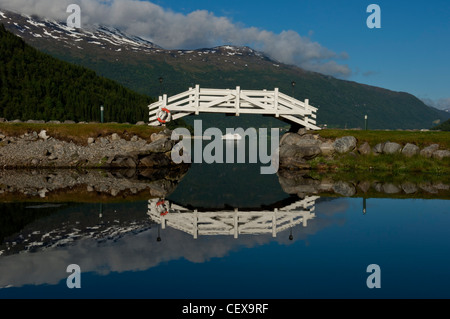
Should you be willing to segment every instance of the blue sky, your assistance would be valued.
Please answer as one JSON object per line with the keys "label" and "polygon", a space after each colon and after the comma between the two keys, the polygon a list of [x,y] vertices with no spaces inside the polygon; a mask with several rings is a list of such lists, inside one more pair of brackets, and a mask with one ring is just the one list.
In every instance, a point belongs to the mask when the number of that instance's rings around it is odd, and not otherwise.
{"label": "blue sky", "polygon": [[[247,27],[255,27],[277,33],[287,30],[294,30],[302,36],[309,36],[312,40],[337,53],[346,52],[349,58],[339,62],[349,66],[351,74],[347,79],[358,82],[411,93],[420,98],[428,98],[434,100],[450,98],[450,1],[446,0],[387,1],[375,0],[369,1],[353,0],[337,1],[333,0],[257,1],[217,0],[213,1],[199,0],[153,0],[161,7],[185,14],[198,10],[208,10],[216,16],[224,16],[236,23],[240,23]],[[367,6],[373,3],[381,7],[381,29],[369,29],[366,24],[366,19],[371,14],[366,12]]]}
{"label": "blue sky", "polygon": [[[450,0],[344,0],[299,0],[291,1],[193,0],[58,0],[1,0],[0,7],[28,14],[35,14],[50,18],[67,19],[66,7],[71,3],[80,4],[83,24],[103,24],[117,27],[126,32],[146,38],[167,49],[189,49],[206,48],[224,44],[245,45],[264,52],[273,58],[282,62],[345,79],[398,91],[409,92],[424,100],[430,105],[442,108],[450,108]],[[366,8],[372,3],[381,6],[381,29],[371,29],[366,26],[367,16]]]}

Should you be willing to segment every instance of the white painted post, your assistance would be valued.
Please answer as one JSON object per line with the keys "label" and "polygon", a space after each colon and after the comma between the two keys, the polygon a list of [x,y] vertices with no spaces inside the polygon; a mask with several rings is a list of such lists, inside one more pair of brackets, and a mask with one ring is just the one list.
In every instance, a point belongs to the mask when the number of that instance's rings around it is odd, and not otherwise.
{"label": "white painted post", "polygon": [[236,95],[235,104],[236,112],[236,116],[239,116],[240,100],[240,88],[238,85],[236,88]]}
{"label": "white painted post", "polygon": [[276,115],[277,119],[279,117],[278,100],[278,96],[279,90],[280,89],[276,88],[274,90],[274,107],[276,111],[275,117]]}
{"label": "white painted post", "polygon": [[198,84],[195,87],[194,105],[195,109],[196,107],[195,115],[198,115],[199,113],[199,109],[200,103],[199,98],[200,92],[200,88]]}
{"label": "white painted post", "polygon": [[239,229],[238,228],[238,210],[236,207],[234,210],[234,238],[238,238]]}
{"label": "white painted post", "polygon": [[[308,111],[309,107],[309,99],[305,99],[305,110]],[[307,117],[305,114],[304,120],[307,124],[309,121],[308,115]]]}
{"label": "white painted post", "polygon": [[161,228],[164,229],[165,229],[166,223],[165,216],[161,216],[160,219]]}
{"label": "white painted post", "polygon": [[[268,104],[267,100],[267,96],[265,95],[264,94],[263,104],[266,105]],[[263,92],[265,93],[268,91],[265,89],[263,89]]]}
{"label": "white painted post", "polygon": [[[189,108],[193,107],[193,98],[192,100],[193,95],[191,93],[188,98],[189,98],[189,102],[188,106]],[[192,87],[190,87],[189,86],[188,91],[191,91],[192,89]]]}
{"label": "white painted post", "polygon": [[196,239],[198,238],[198,211],[196,210],[194,210],[193,219],[193,238]]}
{"label": "white painted post", "polygon": [[277,223],[276,215],[278,211],[278,210],[279,209],[275,208],[273,213],[272,220],[272,235],[275,239],[276,235]]}

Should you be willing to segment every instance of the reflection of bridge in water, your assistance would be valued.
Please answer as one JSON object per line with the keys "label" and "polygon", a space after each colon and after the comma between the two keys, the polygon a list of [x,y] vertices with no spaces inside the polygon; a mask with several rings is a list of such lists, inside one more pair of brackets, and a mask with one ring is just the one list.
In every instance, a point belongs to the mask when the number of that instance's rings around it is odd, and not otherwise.
{"label": "reflection of bridge in water", "polygon": [[148,214],[151,220],[161,225],[162,230],[167,226],[190,234],[195,238],[204,235],[233,235],[235,239],[241,234],[272,234],[272,237],[276,237],[278,233],[300,224],[306,227],[308,220],[315,218],[315,202],[320,196],[309,196],[284,207],[271,210],[263,211],[254,210],[250,211],[240,211],[236,209],[228,211],[210,211],[200,212],[196,209],[192,210],[167,201],[156,199],[150,199],[148,203]]}

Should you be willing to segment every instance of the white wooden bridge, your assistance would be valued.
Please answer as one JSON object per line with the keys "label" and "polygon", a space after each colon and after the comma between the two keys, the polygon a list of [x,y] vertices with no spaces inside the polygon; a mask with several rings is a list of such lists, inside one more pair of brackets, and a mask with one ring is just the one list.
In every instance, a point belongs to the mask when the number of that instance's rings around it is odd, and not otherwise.
{"label": "white wooden bridge", "polygon": [[320,129],[316,124],[316,116],[317,108],[309,105],[309,100],[301,101],[282,93],[276,87],[273,91],[263,90],[241,90],[239,86],[234,89],[223,89],[201,88],[198,84],[194,88],[190,88],[185,92],[169,97],[165,94],[159,97],[159,101],[149,105],[149,125],[164,125],[166,121],[173,120],[189,115],[193,114],[197,115],[204,112],[211,113],[223,113],[234,114],[238,116],[241,114],[256,114],[273,115],[301,125],[308,129],[318,130]]}
{"label": "white wooden bridge", "polygon": [[202,235],[231,235],[237,238],[241,234],[271,234],[275,238],[278,233],[295,226],[301,224],[306,228],[307,222],[315,217],[315,202],[318,196],[309,196],[285,207],[268,211],[240,211],[237,209],[230,211],[199,212],[196,210],[190,210],[181,206],[165,201],[158,199],[150,199],[148,203],[148,211],[147,213],[151,220],[161,225],[162,230],[168,226],[172,228],[177,229],[192,235],[195,239]]}

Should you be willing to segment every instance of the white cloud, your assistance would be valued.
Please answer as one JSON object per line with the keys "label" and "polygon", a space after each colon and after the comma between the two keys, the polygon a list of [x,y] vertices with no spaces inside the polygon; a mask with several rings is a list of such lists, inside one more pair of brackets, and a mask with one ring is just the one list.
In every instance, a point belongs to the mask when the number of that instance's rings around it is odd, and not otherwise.
{"label": "white cloud", "polygon": [[426,98],[421,98],[421,99],[426,105],[431,106],[438,109],[443,110],[450,109],[450,97],[448,98],[443,98],[435,100],[434,99]]}
{"label": "white cloud", "polygon": [[338,54],[311,40],[309,36],[302,36],[293,30],[284,31],[278,34],[270,31],[252,27],[245,27],[225,17],[221,17],[205,10],[198,10],[187,14],[177,13],[147,1],[129,0],[61,0],[56,2],[52,0],[2,0],[2,8],[31,15],[32,14],[65,21],[68,15],[65,10],[70,3],[80,4],[83,24],[102,24],[114,26],[126,32],[140,36],[168,49],[193,49],[209,47],[225,44],[229,44],[241,46],[246,45],[258,50],[283,63],[293,64],[306,69],[336,76],[349,76],[351,72],[347,65],[340,64],[336,60],[349,58],[346,52]]}

